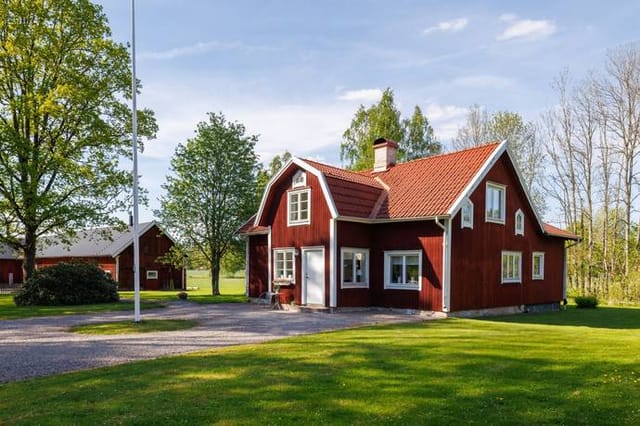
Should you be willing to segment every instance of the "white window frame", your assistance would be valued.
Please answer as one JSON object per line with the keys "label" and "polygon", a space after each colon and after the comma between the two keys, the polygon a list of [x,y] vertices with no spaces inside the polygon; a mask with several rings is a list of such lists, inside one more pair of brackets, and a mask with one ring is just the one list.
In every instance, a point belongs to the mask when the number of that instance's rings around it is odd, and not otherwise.
{"label": "white window frame", "polygon": [[[422,250],[401,250],[396,251],[384,251],[384,289],[416,290],[421,290],[422,280]],[[406,279],[406,258],[409,256],[418,256],[418,278],[416,283],[411,283],[407,282],[403,283],[391,283],[391,258],[396,256],[403,256],[403,275]]]}
{"label": "white window frame", "polygon": [[[545,253],[543,252],[533,252],[532,255],[532,279],[535,280],[544,280],[545,257]],[[540,269],[539,274],[535,274],[535,260],[536,258],[540,258]]]}
{"label": "white window frame", "polygon": [[[369,249],[346,247],[341,247],[341,260],[340,264],[341,272],[341,288],[369,288],[369,278],[370,262]],[[359,253],[364,254],[365,258],[365,267],[363,271],[364,275],[364,282],[357,282],[353,280],[356,271],[355,264],[356,260],[355,255]],[[354,255],[352,262],[353,262],[352,267],[353,274],[349,281],[347,281],[344,272],[344,261],[345,253],[350,253]]]}
{"label": "white window frame", "polygon": [[[290,226],[302,225],[306,225],[310,224],[311,214],[311,192],[310,188],[306,188],[301,190],[289,191],[287,195],[287,225]],[[302,220],[299,219],[302,210],[299,196],[304,193],[308,194],[307,195],[307,218]],[[297,206],[297,215],[298,219],[292,220],[291,217],[291,213],[292,197],[298,196]]]}
{"label": "white window frame", "polygon": [[292,188],[295,188],[304,187],[307,185],[306,172],[299,170],[299,171],[295,173],[292,179]]}
{"label": "white window frame", "polygon": [[[518,209],[515,214],[514,219],[515,217],[515,225],[514,223],[515,231],[515,235],[519,235],[524,236],[524,230],[525,226],[524,225],[525,217],[523,211],[520,209]],[[518,226],[518,220],[520,217],[520,226]]]}
{"label": "white window frame", "polygon": [[[462,205],[460,210],[461,218],[461,229],[468,228],[473,229],[473,224],[474,206],[471,200],[467,199]],[[468,220],[465,220],[465,209],[469,210]]]}
{"label": "white window frame", "polygon": [[[505,223],[506,197],[506,186],[504,185],[492,182],[487,182],[486,185],[485,208],[485,218],[486,222],[501,224]],[[500,218],[493,217],[489,215],[489,196],[490,190],[494,190],[502,192],[500,207]]]}
{"label": "white window frame", "polygon": [[[273,281],[284,280],[288,280],[289,283],[294,284],[296,276],[296,248],[286,247],[288,248],[277,248],[273,249]],[[283,253],[285,256],[284,261],[287,261],[286,255],[290,255],[292,263],[291,277],[280,275],[278,269],[278,254]]]}
{"label": "white window frame", "polygon": [[156,270],[147,270],[146,273],[146,279],[149,280],[157,280],[158,278],[158,271]]}
{"label": "white window frame", "polygon": [[[518,251],[502,251],[501,258],[501,284],[510,283],[522,283],[522,252]],[[509,268],[512,272],[516,269],[514,267],[516,263],[517,261],[518,269],[517,267],[518,275],[519,276],[515,276],[515,274],[509,274]],[[507,270],[505,271],[505,255],[507,258]],[[505,272],[507,276],[505,278]]]}

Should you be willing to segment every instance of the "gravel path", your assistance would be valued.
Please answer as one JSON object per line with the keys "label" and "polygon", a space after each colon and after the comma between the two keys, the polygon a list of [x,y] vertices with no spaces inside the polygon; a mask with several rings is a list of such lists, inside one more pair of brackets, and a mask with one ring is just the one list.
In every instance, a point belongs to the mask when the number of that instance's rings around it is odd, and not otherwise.
{"label": "gravel path", "polygon": [[183,331],[120,335],[86,335],[67,332],[69,327],[77,324],[125,320],[132,319],[132,312],[121,312],[36,318],[17,320],[0,321],[0,356],[2,363],[0,370],[0,383],[41,376],[118,364],[144,359],[148,359],[225,346],[262,342],[284,337],[379,323],[421,321],[426,318],[415,315],[406,315],[385,311],[369,311],[325,313],[274,311],[260,305],[239,304],[202,305],[186,302],[175,302],[163,309],[143,311],[143,319],[181,318],[198,320],[199,326]]}

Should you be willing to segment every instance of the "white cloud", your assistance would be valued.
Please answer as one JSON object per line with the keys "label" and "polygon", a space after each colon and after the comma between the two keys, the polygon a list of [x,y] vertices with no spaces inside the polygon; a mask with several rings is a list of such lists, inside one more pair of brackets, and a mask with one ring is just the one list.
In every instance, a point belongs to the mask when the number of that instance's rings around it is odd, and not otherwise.
{"label": "white cloud", "polygon": [[138,55],[139,59],[164,60],[174,59],[180,57],[200,55],[212,51],[245,51],[268,50],[272,50],[266,47],[247,45],[241,42],[235,41],[231,42],[213,41],[206,42],[198,42],[191,45],[178,47],[156,52],[151,51],[147,52],[142,52]]}
{"label": "white cloud", "polygon": [[456,136],[458,127],[463,123],[468,112],[469,109],[453,105],[441,105],[433,102],[426,105],[424,112],[434,129],[436,136],[443,141],[450,141]]}
{"label": "white cloud", "polygon": [[452,20],[439,22],[437,25],[424,29],[422,34],[427,35],[436,32],[455,32],[460,31],[466,27],[469,21],[465,16],[461,18],[454,19]]}
{"label": "white cloud", "polygon": [[374,89],[369,89],[353,90],[347,91],[341,94],[337,99],[349,101],[370,102],[375,102],[379,101],[383,93],[381,89],[376,88]]}
{"label": "white cloud", "polygon": [[452,84],[456,86],[468,87],[501,89],[513,86],[513,80],[508,78],[490,75],[472,75],[453,79]]}
{"label": "white cloud", "polygon": [[556,32],[556,26],[554,22],[547,20],[516,19],[516,17],[512,15],[507,15],[508,19],[504,19],[505,15],[501,15],[500,19],[509,22],[509,26],[497,37],[497,40],[502,41],[515,39],[536,40],[545,38]]}

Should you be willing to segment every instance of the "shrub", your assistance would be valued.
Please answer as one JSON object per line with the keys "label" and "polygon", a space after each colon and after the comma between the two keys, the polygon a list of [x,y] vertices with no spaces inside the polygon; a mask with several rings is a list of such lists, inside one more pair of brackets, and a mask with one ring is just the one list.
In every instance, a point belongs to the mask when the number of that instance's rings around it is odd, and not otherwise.
{"label": "shrub", "polygon": [[17,306],[38,305],[74,305],[115,302],[119,300],[116,282],[104,273],[104,271],[94,264],[75,262],[77,263],[62,263],[36,271],[23,287],[13,298]]}
{"label": "shrub", "polygon": [[596,308],[598,304],[598,299],[594,296],[576,296],[575,299],[575,303],[576,301],[577,308]]}

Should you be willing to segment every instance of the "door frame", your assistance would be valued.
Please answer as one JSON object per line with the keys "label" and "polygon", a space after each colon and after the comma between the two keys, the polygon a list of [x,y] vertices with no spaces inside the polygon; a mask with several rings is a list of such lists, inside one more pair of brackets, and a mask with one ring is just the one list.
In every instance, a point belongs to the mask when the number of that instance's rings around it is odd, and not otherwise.
{"label": "door frame", "polygon": [[323,277],[322,284],[323,301],[322,305],[326,307],[326,267],[325,246],[309,246],[307,247],[301,247],[302,258],[301,277],[301,304],[307,305],[307,284],[306,275],[307,267],[306,256],[306,252],[315,251],[319,251],[322,253],[323,267],[322,273]]}

